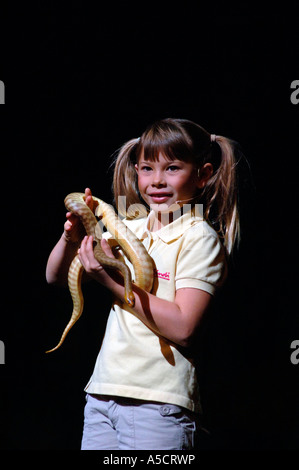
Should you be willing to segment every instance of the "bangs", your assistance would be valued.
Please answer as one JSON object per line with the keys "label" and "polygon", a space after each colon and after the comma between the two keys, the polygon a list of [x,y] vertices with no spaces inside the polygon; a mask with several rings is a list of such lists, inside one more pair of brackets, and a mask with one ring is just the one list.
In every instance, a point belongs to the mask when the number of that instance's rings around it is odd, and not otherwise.
{"label": "bangs", "polygon": [[173,122],[173,120],[163,120],[154,124],[145,131],[141,136],[136,155],[138,160],[143,152],[143,158],[147,161],[157,161],[160,153],[166,158],[172,161],[174,160],[193,161],[194,159],[193,145],[192,141],[182,126],[180,126],[178,122]]}

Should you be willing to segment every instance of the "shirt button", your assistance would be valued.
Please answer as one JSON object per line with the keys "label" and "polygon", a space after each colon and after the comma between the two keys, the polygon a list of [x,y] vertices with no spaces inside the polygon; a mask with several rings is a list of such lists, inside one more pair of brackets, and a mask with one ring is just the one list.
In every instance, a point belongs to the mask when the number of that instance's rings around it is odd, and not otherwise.
{"label": "shirt button", "polygon": [[166,416],[167,415],[170,413],[170,408],[168,406],[164,406],[163,408],[163,412]]}

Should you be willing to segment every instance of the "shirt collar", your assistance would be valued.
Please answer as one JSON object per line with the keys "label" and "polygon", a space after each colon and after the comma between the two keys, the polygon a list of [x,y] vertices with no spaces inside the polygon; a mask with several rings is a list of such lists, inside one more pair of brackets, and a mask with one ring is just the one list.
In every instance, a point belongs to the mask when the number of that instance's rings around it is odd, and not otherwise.
{"label": "shirt collar", "polygon": [[163,227],[157,231],[153,232],[150,229],[151,226],[155,217],[154,211],[151,211],[148,216],[143,227],[142,239],[149,237],[151,238],[156,237],[160,238],[163,242],[168,243],[177,239],[189,228],[198,222],[203,220],[202,209],[202,204],[197,204],[191,208],[190,204],[183,206],[183,214],[175,219],[173,222]]}

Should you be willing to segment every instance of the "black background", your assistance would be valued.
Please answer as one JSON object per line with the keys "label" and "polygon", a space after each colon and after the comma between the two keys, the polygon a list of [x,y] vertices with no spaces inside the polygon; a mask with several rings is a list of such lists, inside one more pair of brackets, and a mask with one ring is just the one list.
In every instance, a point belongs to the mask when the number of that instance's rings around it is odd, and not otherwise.
{"label": "black background", "polygon": [[298,339],[297,265],[298,261],[297,211],[299,106],[290,103],[291,82],[299,78],[298,61],[298,34],[299,18],[294,4],[272,6],[266,13],[248,6],[203,7],[200,3],[166,4],[111,4],[101,9],[76,0],[68,7],[48,2],[18,8],[2,19],[1,78],[5,83],[6,106],[2,108],[2,236],[1,261],[3,278],[0,338],[5,344],[5,365],[0,365],[1,395],[1,448],[15,450],[79,450],[83,422],[84,388],[91,374],[104,330],[110,303],[110,294],[93,284],[84,287],[85,307],[83,315],[59,351],[47,356],[44,351],[55,345],[72,311],[68,291],[46,285],[45,268],[49,253],[61,234],[65,218],[64,197],[70,192],[90,187],[98,197],[111,203],[111,155],[126,141],[141,134],[148,124],[159,118],[176,117],[194,120],[211,132],[229,137],[239,142],[251,169],[244,162],[240,165],[242,242],[231,269],[231,275],[215,306],[198,349],[198,359],[206,426],[212,433],[197,447],[210,450],[299,450],[298,367],[290,362],[291,342]]}

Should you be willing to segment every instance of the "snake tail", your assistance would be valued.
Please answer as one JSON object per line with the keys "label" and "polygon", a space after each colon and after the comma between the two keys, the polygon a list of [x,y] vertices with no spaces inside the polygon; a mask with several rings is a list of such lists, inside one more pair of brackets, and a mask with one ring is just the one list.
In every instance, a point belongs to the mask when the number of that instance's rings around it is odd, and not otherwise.
{"label": "snake tail", "polygon": [[81,283],[82,276],[84,269],[77,254],[73,260],[70,266],[68,274],[68,283],[73,303],[73,309],[71,317],[69,322],[65,328],[58,344],[52,349],[45,352],[50,353],[56,350],[61,346],[70,330],[83,313],[84,300],[82,292]]}

